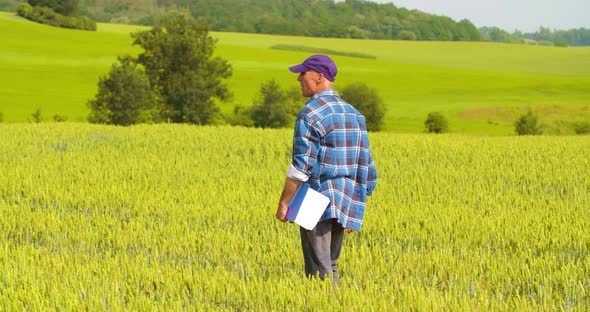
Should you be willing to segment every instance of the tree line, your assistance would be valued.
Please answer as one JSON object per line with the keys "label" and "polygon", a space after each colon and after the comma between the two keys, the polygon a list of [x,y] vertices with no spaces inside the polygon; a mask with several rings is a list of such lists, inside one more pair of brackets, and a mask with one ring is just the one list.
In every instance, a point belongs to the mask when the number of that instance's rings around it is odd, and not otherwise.
{"label": "tree line", "polygon": [[151,25],[155,23],[157,15],[151,12],[167,12],[174,11],[187,13],[195,18],[204,18],[213,31],[223,31],[325,37],[381,39],[438,40],[480,40],[480,33],[474,25],[467,20],[456,22],[449,17],[427,14],[419,11],[396,7],[392,4],[378,4],[373,2],[358,0],[347,0],[343,2],[336,2],[332,0],[161,0],[142,0],[138,1],[124,0],[117,1],[107,0],[81,0],[81,8],[86,14],[99,21],[117,21]]}
{"label": "tree line", "polygon": [[[497,27],[486,27],[476,28],[467,18],[457,22],[448,17],[429,14],[416,10],[409,10],[390,3],[382,4],[361,0],[346,0],[342,2],[331,0],[30,0],[31,6],[69,8],[70,13],[60,13],[60,9],[54,9],[55,13],[72,16],[71,11],[100,22],[106,22],[147,25],[151,26],[156,25],[159,17],[167,13],[181,13],[205,20],[212,31],[222,31],[324,37],[372,39],[460,41],[485,41],[565,46],[590,46],[590,29],[581,28],[566,30],[554,30],[544,27],[533,33],[524,33],[517,31],[510,33]],[[17,0],[0,0],[0,10],[14,10],[21,1]]]}
{"label": "tree line", "polygon": [[512,34],[497,27],[481,27],[480,30],[484,41],[502,42],[509,43],[520,43],[553,46],[590,46],[590,29],[582,28],[566,30],[552,30],[546,27],[540,27],[538,31],[533,33],[523,33],[519,31],[514,31]]}
{"label": "tree line", "polygon": [[396,6],[392,3],[380,4],[374,2],[361,0],[348,0],[336,2],[332,0],[135,0],[80,0],[80,12],[98,21],[155,25],[159,15],[168,12],[183,12],[196,18],[203,18],[213,31],[222,31],[324,37],[371,39],[459,41],[486,41],[524,43],[534,40],[534,44],[582,46],[590,45],[590,29],[551,30],[544,27],[533,33],[524,33],[517,31],[509,33],[497,27],[486,27],[476,28],[467,18],[457,22],[447,16],[439,16]]}

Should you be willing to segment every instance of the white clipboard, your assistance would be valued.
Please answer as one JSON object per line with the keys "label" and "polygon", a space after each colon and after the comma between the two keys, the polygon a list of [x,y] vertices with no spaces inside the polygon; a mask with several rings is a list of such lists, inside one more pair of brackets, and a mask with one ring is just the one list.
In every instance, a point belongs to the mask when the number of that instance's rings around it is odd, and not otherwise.
{"label": "white clipboard", "polygon": [[288,220],[297,224],[308,230],[312,230],[316,225],[330,202],[330,198],[310,188],[308,183],[303,183],[298,188],[288,205],[288,211],[286,217]]}

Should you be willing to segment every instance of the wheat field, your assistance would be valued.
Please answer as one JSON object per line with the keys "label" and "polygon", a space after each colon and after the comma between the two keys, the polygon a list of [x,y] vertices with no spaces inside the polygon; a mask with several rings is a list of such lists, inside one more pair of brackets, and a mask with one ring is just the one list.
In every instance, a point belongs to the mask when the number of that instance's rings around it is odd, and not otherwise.
{"label": "wheat field", "polygon": [[581,311],[590,309],[590,213],[590,160],[590,141],[582,137],[480,137],[457,135],[370,133],[369,137],[380,178],[375,194],[369,198],[363,230],[346,236],[340,261],[341,287],[333,289],[331,283],[305,279],[297,226],[276,221],[274,214],[290,158],[292,131],[162,124],[125,127],[101,126],[78,123],[51,123],[43,124],[0,124],[0,295],[0,310],[217,310],[407,310],[484,310],[517,311],[554,310]]}

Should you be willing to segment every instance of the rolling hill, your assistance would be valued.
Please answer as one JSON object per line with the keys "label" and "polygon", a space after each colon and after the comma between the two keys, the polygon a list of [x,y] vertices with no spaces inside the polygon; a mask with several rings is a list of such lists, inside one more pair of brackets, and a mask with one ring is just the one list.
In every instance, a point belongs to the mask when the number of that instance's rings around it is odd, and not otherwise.
{"label": "rolling hill", "polygon": [[[274,78],[285,86],[297,86],[296,78],[286,67],[300,62],[311,53],[273,49],[277,45],[304,47],[308,50],[329,49],[337,52],[333,57],[340,69],[334,88],[356,82],[364,82],[377,89],[388,109],[385,118],[384,130],[400,132],[421,132],[426,113],[438,110],[449,117],[452,132],[487,134],[513,134],[512,122],[523,112],[529,109],[539,112],[549,134],[572,133],[568,125],[573,121],[590,119],[590,48],[562,48],[475,42],[417,42],[314,38],[213,32],[212,36],[218,39],[216,53],[232,64],[234,74],[228,82],[235,99],[230,103],[219,103],[223,113],[230,113],[235,105],[250,105],[262,82]],[[0,43],[0,110],[5,122],[24,122],[30,120],[33,112],[39,108],[45,121],[50,121],[54,115],[64,116],[70,121],[84,122],[88,113],[86,102],[96,94],[98,77],[106,75],[118,56],[138,53],[139,48],[131,45],[132,40],[128,33],[142,29],[138,26],[99,24],[97,33],[54,28],[29,22],[10,13],[0,13],[0,29],[4,38]],[[344,55],[359,52],[370,55],[375,58],[359,58]]]}

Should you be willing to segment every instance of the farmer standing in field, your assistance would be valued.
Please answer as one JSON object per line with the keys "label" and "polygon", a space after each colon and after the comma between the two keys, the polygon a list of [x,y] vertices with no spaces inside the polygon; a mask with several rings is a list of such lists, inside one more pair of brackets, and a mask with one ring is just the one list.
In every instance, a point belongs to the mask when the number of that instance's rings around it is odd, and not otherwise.
{"label": "farmer standing in field", "polygon": [[337,261],[340,255],[345,229],[348,233],[361,230],[366,203],[366,196],[372,193],[377,183],[377,171],[370,152],[364,116],[351,105],[343,101],[332,87],[338,69],[332,59],[324,55],[314,55],[309,57],[301,64],[290,67],[289,71],[300,74],[297,79],[300,83],[303,96],[310,98],[298,115],[295,125],[293,144],[292,162],[288,170],[285,184],[275,217],[285,223],[289,202],[301,183],[309,183],[309,187],[329,197],[330,203],[313,231],[299,227],[305,264],[305,272],[308,277],[319,276],[322,280],[332,273],[333,282],[338,283]]}

